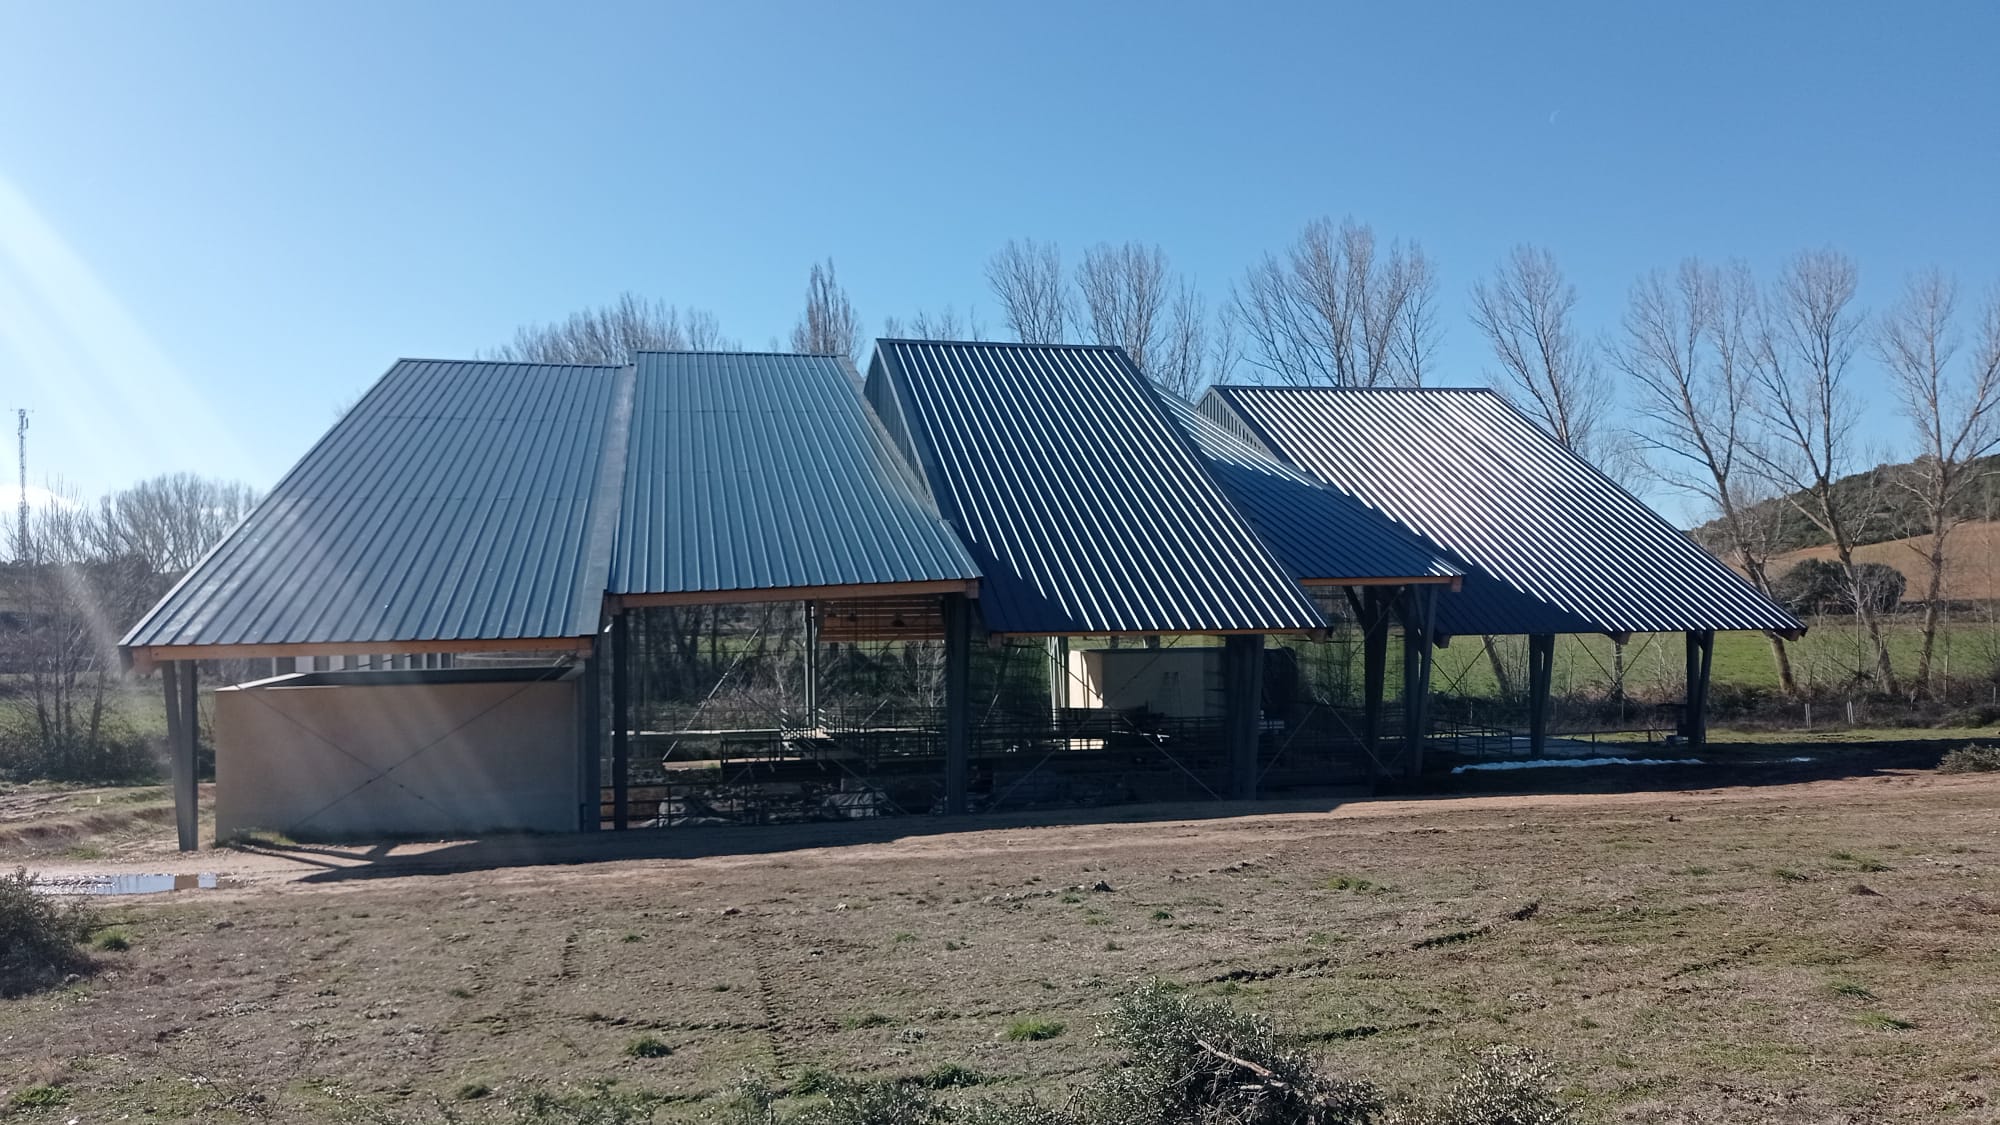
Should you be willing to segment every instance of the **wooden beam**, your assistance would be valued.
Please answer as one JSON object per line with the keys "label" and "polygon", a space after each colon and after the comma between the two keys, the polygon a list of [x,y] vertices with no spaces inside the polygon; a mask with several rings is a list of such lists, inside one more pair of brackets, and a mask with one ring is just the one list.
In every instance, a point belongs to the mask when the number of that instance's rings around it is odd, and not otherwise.
{"label": "wooden beam", "polygon": [[714,605],[819,600],[859,600],[933,594],[955,594],[977,598],[978,580],[939,580],[845,585],[778,587],[753,589],[610,595],[606,600],[612,609],[660,606]]}
{"label": "wooden beam", "polygon": [[187,852],[199,849],[198,781],[196,770],[196,754],[199,738],[199,707],[197,666],[190,660],[164,665],[162,679],[168,707],[171,776],[179,850]]}
{"label": "wooden beam", "polygon": [[1705,746],[1707,741],[1706,712],[1709,694],[1715,633],[1711,631],[1692,631],[1685,634],[1686,648],[1687,694],[1683,726],[1683,735],[1688,745],[1697,749]]}
{"label": "wooden beam", "polygon": [[1363,740],[1371,761],[1380,765],[1380,737],[1386,687],[1386,668],[1390,599],[1379,586],[1364,589],[1360,604],[1364,646],[1364,693]]}
{"label": "wooden beam", "polygon": [[170,661],[293,658],[325,656],[430,653],[540,652],[588,653],[592,642],[591,637],[567,637],[559,638],[505,638],[458,640],[375,640],[371,641],[206,645],[137,646],[123,650],[135,671],[144,674]]}
{"label": "wooden beam", "polygon": [[1345,578],[1325,577],[1301,578],[1297,580],[1300,586],[1310,588],[1361,587],[1376,586],[1416,586],[1427,585],[1448,586],[1455,591],[1462,589],[1463,576],[1446,576],[1424,575],[1422,576],[1394,577]]}
{"label": "wooden beam", "polygon": [[1434,588],[1419,590],[1414,588],[1406,591],[1403,599],[1404,639],[1404,735],[1405,743],[1404,772],[1407,779],[1415,782],[1422,776],[1423,754],[1428,732],[1428,713],[1433,655],[1431,641],[1431,624],[1435,616],[1436,592]]}

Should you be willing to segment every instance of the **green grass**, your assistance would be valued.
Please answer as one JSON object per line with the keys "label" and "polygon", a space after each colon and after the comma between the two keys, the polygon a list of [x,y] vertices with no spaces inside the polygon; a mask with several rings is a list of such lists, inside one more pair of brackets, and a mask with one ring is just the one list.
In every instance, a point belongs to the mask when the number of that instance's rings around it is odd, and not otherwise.
{"label": "green grass", "polygon": [[12,1099],[12,1105],[17,1108],[52,1108],[67,1105],[70,1099],[67,1091],[57,1085],[36,1085],[26,1087],[15,1093]]}
{"label": "green grass", "polygon": [[1011,1041],[1042,1041],[1062,1036],[1067,1026],[1061,1022],[1039,1017],[1026,1017],[1013,1021],[1006,1030],[1006,1038]]}
{"label": "green grass", "polygon": [[848,1015],[839,1019],[839,1026],[844,1030],[856,1030],[886,1026],[894,1022],[890,1017],[878,1012],[869,1012]]}
{"label": "green grass", "polygon": [[92,939],[92,946],[98,950],[108,952],[125,952],[131,948],[131,939],[129,933],[120,927],[110,927],[96,933]]}

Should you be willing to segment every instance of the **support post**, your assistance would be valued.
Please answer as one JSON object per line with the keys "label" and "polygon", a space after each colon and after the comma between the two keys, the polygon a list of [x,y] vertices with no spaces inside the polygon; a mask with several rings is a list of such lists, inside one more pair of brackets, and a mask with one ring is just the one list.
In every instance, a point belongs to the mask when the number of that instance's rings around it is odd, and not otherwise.
{"label": "support post", "polygon": [[1378,773],[1380,762],[1380,740],[1386,681],[1388,613],[1387,600],[1380,587],[1365,587],[1359,605],[1364,644],[1364,689],[1363,738],[1366,750]]}
{"label": "support post", "polygon": [[196,771],[196,752],[199,736],[198,679],[196,664],[192,660],[162,663],[163,690],[166,698],[172,783],[179,851],[197,851],[199,846],[198,787]]}
{"label": "support post", "polygon": [[808,601],[805,605],[805,615],[804,708],[807,728],[816,730],[820,727],[819,668],[819,615],[816,602]]}
{"label": "support post", "polygon": [[1405,588],[1403,599],[1404,665],[1404,772],[1407,779],[1414,781],[1422,776],[1423,754],[1428,732],[1431,675],[1434,657],[1432,645],[1436,590],[1435,586]]}
{"label": "support post", "polygon": [[1070,704],[1068,659],[1069,653],[1069,643],[1066,637],[1054,636],[1046,639],[1049,662],[1051,716],[1058,719],[1056,726],[1060,727],[1059,713]]}
{"label": "support post", "polygon": [[1534,634],[1529,637],[1529,667],[1530,757],[1541,758],[1547,750],[1549,708],[1552,685],[1553,657],[1555,638],[1554,634]]}
{"label": "support post", "polygon": [[630,736],[631,728],[629,646],[630,611],[620,609],[612,619],[612,755],[613,817],[614,829],[622,831],[629,827]]}
{"label": "support post", "polygon": [[1254,800],[1257,796],[1262,693],[1262,665],[1265,641],[1262,635],[1232,635],[1225,638],[1224,649],[1224,726],[1232,796],[1236,800]]}
{"label": "support post", "polygon": [[946,594],[942,599],[945,639],[945,706],[944,739],[945,810],[950,816],[967,813],[970,775],[970,602],[963,594]]}
{"label": "support post", "polygon": [[602,640],[594,640],[590,654],[583,659],[577,683],[578,697],[578,788],[579,802],[578,831],[595,833],[601,829],[602,807],[601,758],[603,746],[601,734],[603,703],[599,670]]}
{"label": "support post", "polygon": [[1686,634],[1687,695],[1683,734],[1688,745],[1695,748],[1705,747],[1707,740],[1706,710],[1710,685],[1714,640],[1714,631],[1691,631]]}

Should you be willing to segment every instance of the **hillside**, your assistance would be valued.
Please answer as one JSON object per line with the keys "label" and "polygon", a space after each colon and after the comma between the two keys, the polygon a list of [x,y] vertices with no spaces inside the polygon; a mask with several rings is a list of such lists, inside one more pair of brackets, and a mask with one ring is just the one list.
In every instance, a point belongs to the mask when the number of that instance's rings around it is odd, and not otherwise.
{"label": "hillside", "polygon": [[[1947,547],[1946,597],[1956,600],[2000,600],[2000,520],[1963,523],[1953,531]],[[1899,569],[1907,579],[1906,597],[1913,600],[1921,599],[1925,577],[1925,565],[1918,552],[1923,545],[1917,538],[1902,538],[1865,545],[1856,551],[1857,561],[1885,563]],[[1770,572],[1777,576],[1806,558],[1832,559],[1835,553],[1830,545],[1816,545],[1787,552],[1772,559]]]}
{"label": "hillside", "polygon": [[[1852,501],[1855,511],[1865,511],[1867,516],[1859,522],[1859,542],[1879,545],[1928,532],[1929,524],[1908,490],[1899,483],[1909,477],[1913,462],[1879,466],[1844,478],[1835,484],[1836,491]],[[1768,515],[1776,524],[1775,540],[1780,551],[1793,552],[1826,544],[1826,537],[1781,497],[1754,507],[1751,512]],[[1979,464],[1980,478],[1959,503],[1956,514],[1962,520],[1987,522],[2000,520],[2000,456],[1986,458]],[[1712,549],[1721,549],[1717,520],[1692,528],[1692,536]],[[1869,561],[1893,561],[1870,556]]]}

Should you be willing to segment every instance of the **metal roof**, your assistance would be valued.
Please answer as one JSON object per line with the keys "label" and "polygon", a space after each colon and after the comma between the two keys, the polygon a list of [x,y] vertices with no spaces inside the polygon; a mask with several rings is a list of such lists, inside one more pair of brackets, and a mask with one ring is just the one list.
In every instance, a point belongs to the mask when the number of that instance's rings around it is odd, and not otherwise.
{"label": "metal roof", "polygon": [[865,392],[889,431],[924,473],[945,517],[971,551],[983,574],[979,606],[989,631],[1015,634],[1285,632],[1324,629],[1324,618],[1231,504],[1121,348],[882,340],[871,364]]}
{"label": "metal roof", "polygon": [[1453,633],[1728,630],[1802,631],[1803,625],[1656,513],[1489,390],[1464,388],[1358,389],[1225,386],[1211,389],[1201,408],[1228,428],[1252,434],[1267,450],[1384,512],[1493,580],[1491,584],[1469,578],[1463,593],[1439,600],[1441,627]]}
{"label": "metal roof", "polygon": [[1270,549],[1299,580],[1310,582],[1452,582],[1465,573],[1442,552],[1380,512],[1288,466],[1204,416],[1196,407],[1170,393],[1155,391],[1168,416],[1207,461],[1208,471]]}
{"label": "metal roof", "polygon": [[597,631],[617,479],[605,466],[621,443],[617,413],[622,367],[404,360],[394,365],[273,489],[269,495],[122,640],[123,647],[344,644],[588,637]]}
{"label": "metal roof", "polygon": [[610,588],[613,594],[668,594],[978,579],[979,569],[938,515],[919,481],[869,416],[843,358],[821,355],[654,352],[635,355],[636,393]]}

